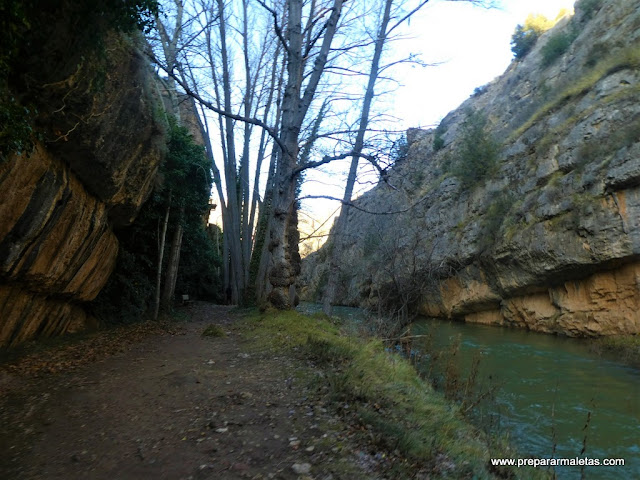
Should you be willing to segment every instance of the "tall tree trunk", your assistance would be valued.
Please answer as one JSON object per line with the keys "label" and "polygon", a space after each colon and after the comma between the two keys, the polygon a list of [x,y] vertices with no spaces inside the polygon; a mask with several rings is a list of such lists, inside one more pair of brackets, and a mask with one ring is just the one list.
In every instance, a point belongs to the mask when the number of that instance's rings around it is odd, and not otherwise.
{"label": "tall tree trunk", "polygon": [[371,104],[375,94],[375,84],[379,74],[381,57],[387,37],[387,29],[389,24],[391,8],[393,0],[386,0],[383,16],[376,39],[371,67],[362,107],[361,115],[355,145],[343,199],[343,203],[333,231],[333,236],[331,249],[327,282],[323,298],[323,310],[325,314],[331,315],[336,293],[340,270],[340,260],[344,245],[344,235],[348,218],[349,208],[354,188],[360,155],[363,149],[365,134],[368,126]]}
{"label": "tall tree trunk", "polygon": [[[252,242],[252,226],[249,221],[250,194],[249,161],[252,126],[249,122],[245,122],[244,127],[243,150],[240,163],[240,169],[239,178],[240,182],[241,214],[242,221],[241,226],[241,235],[243,278],[242,290],[243,294],[241,301],[245,302],[244,293],[248,285],[249,268]],[[248,118],[252,116],[253,101],[255,94],[255,84],[252,80],[249,52],[248,14],[247,10],[248,0],[242,0],[243,20],[242,27],[243,49],[245,77],[245,89],[243,102],[244,114]]]}
{"label": "tall tree trunk", "polygon": [[225,218],[223,212],[223,245],[222,254],[223,276],[223,283],[224,295],[225,303],[232,303],[231,292],[231,272],[229,256],[230,256],[229,251],[228,233],[231,230],[226,228],[226,223]]}
{"label": "tall tree trunk", "polygon": [[287,71],[288,75],[283,102],[281,138],[282,154],[276,170],[276,178],[272,211],[269,224],[267,280],[264,299],[269,305],[279,309],[291,309],[296,274],[293,262],[297,254],[298,245],[290,246],[291,229],[297,229],[297,217],[294,212],[296,197],[296,178],[294,174],[299,152],[299,138],[302,125],[315,94],[326,64],[328,55],[342,10],[343,0],[335,0],[330,16],[326,23],[322,44],[318,52],[303,95],[302,96],[303,61],[302,0],[288,0],[287,46],[288,50]]}
{"label": "tall tree trunk", "polygon": [[288,232],[295,195],[294,183],[291,176],[297,161],[299,145],[298,140],[301,124],[296,121],[299,108],[303,68],[302,49],[302,0],[288,0],[288,25],[287,29],[288,51],[287,73],[288,77],[283,101],[282,134],[281,138],[283,151],[276,169],[276,186],[274,190],[272,210],[268,229],[269,235],[267,240],[268,258],[263,260],[267,262],[266,302],[277,309],[290,309],[290,287],[293,283],[289,251]]}
{"label": "tall tree trunk", "polygon": [[278,158],[281,152],[274,143],[272,151],[264,199],[261,205],[261,209],[259,213],[257,241],[253,251],[252,263],[256,266],[255,283],[255,299],[258,304],[262,306],[266,304],[268,292],[267,274],[271,259],[269,245],[271,217],[273,209],[273,196],[275,188],[274,184],[276,167],[279,162]]}
{"label": "tall tree trunk", "polygon": [[[251,262],[254,300],[259,304],[263,304],[266,297],[266,275],[269,259],[268,247],[269,229],[269,224],[272,210],[274,185],[276,168],[281,151],[278,145],[272,142],[271,156],[265,189],[264,200],[260,205],[256,231],[256,240],[253,247]],[[275,133],[278,134],[278,127],[280,123],[282,112],[282,87],[284,80],[284,74],[286,66],[286,56],[284,56],[280,68],[277,84],[275,88],[276,96]],[[256,175],[254,195],[252,200],[251,221],[253,226],[259,198],[258,188],[259,170],[256,168]],[[275,80],[276,66],[274,61],[274,67],[272,71],[272,85],[276,85]],[[273,98],[273,88],[268,99],[270,105]],[[280,48],[280,43],[276,52],[277,58]],[[262,153],[258,157],[262,163]],[[261,144],[261,148],[266,145]]]}
{"label": "tall tree trunk", "polygon": [[[244,296],[244,279],[243,256],[241,241],[241,211],[240,204],[241,200],[238,189],[238,174],[236,170],[236,157],[234,131],[234,120],[227,116],[224,120],[224,140],[226,144],[225,173],[227,200],[228,221],[225,226],[230,227],[229,231],[225,231],[228,241],[231,269],[230,277],[232,293],[232,302],[238,304]],[[232,111],[231,99],[232,95],[230,77],[230,61],[227,47],[225,6],[223,0],[217,0],[218,7],[222,74],[222,84],[224,104],[224,109],[227,113]]]}
{"label": "tall tree trunk", "polygon": [[153,320],[157,322],[159,313],[160,305],[161,282],[162,276],[162,268],[167,229],[170,211],[171,195],[171,191],[169,194],[169,198],[162,225],[162,230],[160,234],[158,245],[158,252],[156,276],[156,287],[154,299],[154,305]]}
{"label": "tall tree trunk", "polygon": [[[225,200],[224,195],[220,172],[216,164],[211,143],[210,129],[204,107],[200,104],[201,114],[197,117],[200,130],[205,141],[205,146],[207,155],[210,161],[213,173],[213,181],[215,186],[223,222],[223,245],[221,254],[223,270],[223,285],[225,302],[230,300],[227,295],[227,291],[230,287],[229,250],[227,234],[230,230],[225,224],[228,218],[227,204]],[[194,81],[193,83],[197,94],[197,83]]]}
{"label": "tall tree trunk", "polygon": [[171,248],[169,254],[167,269],[165,276],[165,280],[161,304],[163,311],[170,311],[173,305],[173,301],[174,297],[180,258],[180,253],[184,229],[183,228],[183,220],[185,208],[183,205],[180,209],[174,233],[172,239]]}

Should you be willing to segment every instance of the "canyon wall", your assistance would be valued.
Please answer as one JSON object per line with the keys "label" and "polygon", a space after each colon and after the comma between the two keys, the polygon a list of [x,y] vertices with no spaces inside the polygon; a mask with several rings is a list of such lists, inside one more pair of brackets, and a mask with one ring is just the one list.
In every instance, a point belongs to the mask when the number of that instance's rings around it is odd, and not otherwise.
{"label": "canyon wall", "polygon": [[[640,333],[640,6],[635,2],[611,0],[599,2],[577,2],[575,16],[565,19],[540,38],[528,56],[513,62],[503,75],[475,92],[462,106],[445,117],[438,129],[408,131],[408,157],[397,161],[387,180],[357,199],[349,214],[347,231],[342,233],[347,245],[341,255],[339,303],[368,308],[404,304],[425,315],[490,324],[515,326],[537,331],[578,336]],[[461,174],[461,160],[469,150],[469,121],[476,114],[487,120],[486,134],[498,147],[497,161],[491,168],[471,181]],[[305,258],[301,286],[305,299],[319,299],[327,276],[327,247]],[[571,44],[555,59],[548,46],[565,34]]]}
{"label": "canyon wall", "polygon": [[27,340],[81,330],[94,322],[83,308],[83,304],[94,299],[109,278],[117,257],[118,243],[112,229],[130,224],[153,188],[157,170],[165,150],[166,119],[152,69],[139,51],[140,41],[122,34],[109,34],[101,48],[86,57],[79,51],[67,66],[46,70],[46,76],[22,95],[39,107],[34,129],[38,131],[32,152],[19,155],[12,155],[0,163],[0,347],[14,346]]}

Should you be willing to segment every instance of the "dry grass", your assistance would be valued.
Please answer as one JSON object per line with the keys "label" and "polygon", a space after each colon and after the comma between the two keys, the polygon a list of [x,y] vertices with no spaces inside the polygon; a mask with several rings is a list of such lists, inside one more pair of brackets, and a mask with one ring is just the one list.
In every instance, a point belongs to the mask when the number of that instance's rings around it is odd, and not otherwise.
{"label": "dry grass", "polygon": [[434,390],[430,384],[422,379],[408,360],[386,349],[382,341],[374,338],[355,338],[341,333],[340,328],[324,315],[305,316],[295,312],[272,312],[262,315],[254,315],[249,318],[244,333],[253,343],[255,349],[275,350],[312,360],[322,373],[309,374],[309,383],[320,382],[329,388],[329,395],[335,405],[348,403],[360,422],[373,430],[381,447],[398,452],[405,457],[408,465],[426,466],[435,475],[429,478],[475,478],[479,479],[502,478],[546,478],[546,472],[533,470],[494,471],[489,467],[490,456],[506,457],[515,455],[504,442],[488,438],[466,420],[459,407]]}

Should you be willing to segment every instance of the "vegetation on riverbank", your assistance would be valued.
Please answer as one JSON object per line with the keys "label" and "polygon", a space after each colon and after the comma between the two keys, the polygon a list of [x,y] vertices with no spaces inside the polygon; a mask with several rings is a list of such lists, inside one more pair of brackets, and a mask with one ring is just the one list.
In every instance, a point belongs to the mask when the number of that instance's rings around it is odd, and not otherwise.
{"label": "vegetation on riverbank", "polygon": [[516,456],[503,441],[488,437],[469,424],[462,414],[459,407],[448,401],[428,383],[422,380],[409,361],[396,354],[390,353],[378,338],[363,339],[345,335],[333,321],[321,314],[305,316],[295,312],[269,312],[261,315],[255,314],[249,315],[245,336],[253,342],[255,349],[270,349],[307,360],[307,367],[299,374],[326,396],[330,404],[343,414],[351,415],[382,449],[404,456],[403,464],[395,466],[398,478],[412,478],[416,471],[428,471],[431,478],[546,478],[547,472],[539,470],[496,470],[490,466],[490,457],[509,457]]}
{"label": "vegetation on riverbank", "polygon": [[612,336],[597,338],[591,345],[591,350],[600,355],[605,356],[612,357],[616,360],[640,369],[640,335],[621,335],[619,336]]}

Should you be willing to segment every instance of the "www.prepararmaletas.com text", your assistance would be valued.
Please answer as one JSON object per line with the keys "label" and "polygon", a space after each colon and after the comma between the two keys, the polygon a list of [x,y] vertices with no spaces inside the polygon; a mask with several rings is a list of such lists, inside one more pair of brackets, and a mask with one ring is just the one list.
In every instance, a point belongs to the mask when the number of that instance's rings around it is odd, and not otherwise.
{"label": "www.prepararmaletas.com text", "polygon": [[584,457],[575,457],[573,458],[491,458],[491,464],[495,466],[514,466],[518,467],[529,466],[535,467],[554,466],[625,466],[625,460],[620,458],[604,458],[604,459]]}

